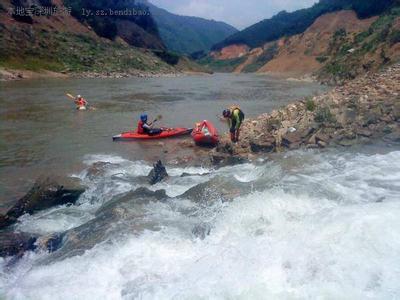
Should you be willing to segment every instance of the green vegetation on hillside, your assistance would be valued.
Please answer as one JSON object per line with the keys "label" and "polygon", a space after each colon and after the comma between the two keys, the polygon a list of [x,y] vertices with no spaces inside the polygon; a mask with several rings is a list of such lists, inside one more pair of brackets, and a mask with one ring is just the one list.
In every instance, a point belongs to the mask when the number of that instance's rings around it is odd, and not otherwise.
{"label": "green vegetation on hillside", "polygon": [[278,49],[278,47],[277,43],[275,43],[269,47],[265,50],[264,50],[262,54],[255,59],[255,61],[248,65],[243,69],[243,72],[252,73],[250,72],[255,72],[270,61],[271,60],[272,60],[277,53]]}
{"label": "green vegetation on hillside", "polygon": [[300,10],[290,13],[284,11],[269,19],[264,20],[241,31],[232,35],[220,43],[213,46],[213,50],[218,50],[226,46],[234,44],[245,44],[253,48],[261,46],[267,42],[276,40],[285,36],[290,36],[304,32],[319,16],[327,13],[345,9],[351,9],[355,11],[360,18],[364,18],[380,14],[388,9],[398,1],[396,0],[321,0],[310,8]]}
{"label": "green vegetation on hillside", "polygon": [[149,71],[172,71],[173,68],[153,55],[150,51],[146,51],[123,44],[104,40],[99,40],[86,35],[66,33],[58,33],[42,31],[35,36],[36,43],[29,46],[20,42],[21,47],[18,54],[14,51],[9,51],[6,49],[0,59],[0,66],[13,69],[22,69],[35,71],[44,70],[49,70],[59,72],[95,72],[99,73],[112,72],[128,72],[132,70]]}
{"label": "green vegetation on hillside", "polygon": [[237,66],[238,66],[246,60],[245,56],[239,58],[222,60],[215,60],[212,58],[208,56],[198,61],[199,64],[207,68],[213,70],[211,71],[226,73],[233,72]]}
{"label": "green vegetation on hillside", "polygon": [[386,65],[392,61],[387,55],[391,47],[396,43],[400,42],[400,34],[399,29],[394,27],[394,21],[400,17],[400,7],[394,7],[388,12],[382,15],[371,25],[369,29],[358,34],[354,37],[348,34],[343,30],[338,30],[333,36],[326,56],[329,60],[319,73],[320,79],[332,79],[336,82],[345,79],[352,79],[362,73]]}
{"label": "green vegetation on hillside", "polygon": [[194,52],[203,51],[207,52],[216,43],[221,41],[237,31],[235,28],[225,23],[212,20],[207,20],[202,18],[176,15],[148,3],[151,13],[157,24],[160,35],[168,50],[184,54],[190,54]]}
{"label": "green vegetation on hillside", "polygon": [[[119,36],[131,45],[138,47],[152,48],[157,49],[163,49],[164,45],[159,37],[158,28],[147,6],[132,0],[103,0],[99,1],[85,0],[64,0],[64,4],[72,8],[72,15],[82,23],[89,24],[98,35],[112,40]],[[126,15],[120,12],[127,12]]]}

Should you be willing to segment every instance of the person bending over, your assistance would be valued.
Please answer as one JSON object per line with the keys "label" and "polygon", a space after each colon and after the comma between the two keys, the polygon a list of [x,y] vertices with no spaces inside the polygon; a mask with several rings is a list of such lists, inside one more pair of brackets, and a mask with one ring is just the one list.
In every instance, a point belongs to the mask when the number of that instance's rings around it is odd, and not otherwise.
{"label": "person bending over", "polygon": [[237,106],[234,106],[229,109],[225,109],[223,112],[223,116],[228,122],[230,134],[231,141],[236,144],[239,140],[240,128],[245,116],[242,110]]}

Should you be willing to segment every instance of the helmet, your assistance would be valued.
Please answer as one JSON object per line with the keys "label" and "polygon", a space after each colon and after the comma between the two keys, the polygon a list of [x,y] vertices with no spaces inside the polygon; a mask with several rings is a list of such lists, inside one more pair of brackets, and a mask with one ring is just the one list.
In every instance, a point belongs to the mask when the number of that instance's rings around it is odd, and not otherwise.
{"label": "helmet", "polygon": [[148,118],[147,114],[142,114],[140,117],[140,118],[142,122],[146,122]]}
{"label": "helmet", "polygon": [[230,117],[231,113],[232,112],[228,109],[225,109],[222,114],[223,114],[223,117],[228,118],[226,117]]}
{"label": "helmet", "polygon": [[77,98],[81,98],[82,96],[81,95],[77,95]]}

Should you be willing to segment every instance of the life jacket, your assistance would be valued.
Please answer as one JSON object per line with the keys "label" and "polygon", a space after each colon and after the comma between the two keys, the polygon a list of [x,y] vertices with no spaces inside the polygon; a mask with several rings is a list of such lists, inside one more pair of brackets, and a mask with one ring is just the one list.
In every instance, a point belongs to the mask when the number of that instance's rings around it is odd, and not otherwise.
{"label": "life jacket", "polygon": [[85,100],[82,98],[81,98],[77,100],[76,103],[78,107],[81,107],[86,106],[87,103],[86,100]]}
{"label": "life jacket", "polygon": [[137,128],[137,133],[139,134],[143,134],[145,133],[144,131],[144,127],[143,129],[144,122],[140,120],[138,123]]}
{"label": "life jacket", "polygon": [[241,106],[235,105],[233,106],[232,106],[229,108],[231,113],[231,115],[232,117],[235,110],[239,110],[239,117],[241,121],[244,120],[245,116],[243,112],[240,107]]}

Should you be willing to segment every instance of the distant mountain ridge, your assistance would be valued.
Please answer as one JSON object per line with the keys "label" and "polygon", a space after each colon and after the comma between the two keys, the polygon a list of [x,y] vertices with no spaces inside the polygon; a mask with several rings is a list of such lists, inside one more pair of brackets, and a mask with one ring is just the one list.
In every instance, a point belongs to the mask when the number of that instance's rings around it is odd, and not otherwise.
{"label": "distant mountain ridge", "polygon": [[164,9],[158,7],[147,1],[143,1],[141,2],[148,6],[153,17],[157,25],[160,36],[168,50],[184,54],[189,54],[201,51],[208,52],[213,45],[223,40],[227,37],[239,31],[232,26],[223,22],[212,20],[208,20],[200,17],[184,16],[173,14]]}
{"label": "distant mountain ridge", "polygon": [[319,17],[327,13],[343,10],[352,10],[356,12],[359,18],[365,18],[380,14],[399,1],[397,0],[321,0],[309,8],[299,10],[290,13],[283,11],[271,18],[263,20],[249,27],[230,36],[223,41],[214,45],[211,50],[219,50],[227,46],[235,44],[244,44],[252,48],[258,47],[268,42],[273,41],[285,36],[292,36],[304,32]]}

